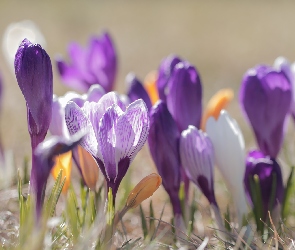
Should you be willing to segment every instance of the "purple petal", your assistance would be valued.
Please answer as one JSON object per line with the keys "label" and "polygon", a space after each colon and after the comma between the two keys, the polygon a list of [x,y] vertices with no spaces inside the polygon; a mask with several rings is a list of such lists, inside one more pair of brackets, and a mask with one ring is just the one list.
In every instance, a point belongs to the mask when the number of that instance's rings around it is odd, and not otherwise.
{"label": "purple petal", "polygon": [[89,88],[88,93],[86,99],[87,101],[92,102],[98,102],[102,97],[105,93],[104,89],[98,84],[95,84],[93,85]]}
{"label": "purple petal", "polygon": [[214,180],[213,176],[214,154],[213,146],[208,136],[200,130],[193,126],[189,126],[189,128],[183,131],[180,138],[180,151],[181,161],[182,165],[185,170],[188,177],[192,181],[200,188],[211,204],[212,203],[216,203],[214,192]]}
{"label": "purple petal", "polygon": [[116,161],[118,162],[122,159],[129,158],[131,162],[146,142],[149,130],[149,122],[148,111],[145,104],[142,100],[138,100],[128,105],[126,112],[119,117],[117,123],[115,130],[116,134]]}
{"label": "purple petal", "polygon": [[104,88],[106,92],[112,91],[114,85],[117,69],[117,61],[115,49],[111,38],[108,33],[104,33],[101,37],[97,38],[95,37],[91,39],[89,47],[88,62],[90,70],[95,77],[98,83]]}
{"label": "purple petal", "polygon": [[[53,85],[52,68],[50,58],[44,49],[38,44],[33,44],[25,38],[19,47],[15,57],[15,72],[18,83],[26,101],[28,109],[30,110],[31,117],[30,121],[34,120],[35,125],[34,130],[28,129],[34,134],[46,134],[51,120],[52,91]],[[30,127],[30,123],[27,125]]]}
{"label": "purple petal", "polygon": [[169,195],[172,203],[174,207],[179,207],[173,204],[178,204],[179,202],[178,194],[180,186],[180,169],[179,146],[179,140],[180,134],[174,121],[172,117],[167,108],[167,105],[162,101],[158,101],[152,108],[150,114],[150,130],[148,138],[148,141],[151,154],[159,173],[162,178],[162,183],[165,189]]}
{"label": "purple petal", "polygon": [[133,102],[139,99],[142,99],[145,103],[149,111],[151,109],[152,105],[150,98],[142,84],[136,77],[133,73],[129,73],[126,78],[126,81],[129,86],[128,94],[127,94],[131,102]]}
{"label": "purple petal", "polygon": [[202,112],[202,88],[200,79],[197,70],[192,66],[187,63],[180,63],[176,65],[168,83],[167,104],[168,108],[178,127],[180,131],[186,130],[190,124],[198,128],[200,127],[200,124]]}
{"label": "purple petal", "polygon": [[169,80],[171,76],[175,66],[181,61],[179,58],[173,55],[170,55],[170,56],[162,60],[158,71],[159,73],[157,81],[157,86],[159,97],[161,100],[166,101],[166,88]]}
{"label": "purple petal", "polygon": [[251,124],[255,134],[257,142],[261,151],[268,155],[275,158],[278,154],[282,145],[285,129],[287,115],[290,109],[292,98],[292,88],[290,83],[283,72],[273,70],[271,67],[261,65],[249,70],[244,76],[240,92],[240,102],[250,123]]}
{"label": "purple petal", "polygon": [[83,131],[87,132],[87,136],[86,134],[83,139],[80,143],[81,146],[91,154],[96,157],[97,157],[101,158],[101,154],[99,150],[98,149],[98,145],[96,139],[94,130],[91,123],[89,119],[84,113],[82,109],[75,103],[71,101],[66,105],[65,112],[65,119],[70,135],[74,135],[79,132]]}
{"label": "purple petal", "polygon": [[115,182],[117,177],[118,169],[118,162],[116,159],[116,143],[117,137],[116,128],[116,124],[119,117],[123,112],[118,106],[114,105],[112,107],[108,108],[102,117],[99,124],[98,135],[97,133],[100,150],[102,155],[102,162],[103,162],[108,181],[111,182]]}

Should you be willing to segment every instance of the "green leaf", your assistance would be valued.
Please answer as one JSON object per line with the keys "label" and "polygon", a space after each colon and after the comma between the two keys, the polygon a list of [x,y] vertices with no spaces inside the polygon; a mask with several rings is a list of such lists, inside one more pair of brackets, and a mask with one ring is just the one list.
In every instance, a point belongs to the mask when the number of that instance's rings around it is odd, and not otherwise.
{"label": "green leaf", "polygon": [[149,227],[149,234],[152,235],[152,234],[155,230],[155,225],[154,216],[154,212],[152,203],[152,199],[150,202],[150,212]]}
{"label": "green leaf", "polygon": [[282,217],[283,219],[287,219],[287,218],[290,213],[291,203],[292,193],[293,195],[295,190],[294,173],[294,166],[292,166],[290,174],[288,178],[287,184],[285,189],[283,202],[282,205]]}
{"label": "green leaf", "polygon": [[190,234],[194,231],[194,227],[195,213],[197,210],[196,201],[195,203],[196,197],[195,190],[194,190],[192,202],[190,207],[190,211],[188,230],[188,234],[190,237]]}
{"label": "green leaf", "polygon": [[144,237],[144,239],[146,238],[148,234],[148,230],[145,216],[141,205],[140,206],[140,213],[141,221],[142,229]]}
{"label": "green leaf", "polygon": [[109,188],[108,195],[107,212],[107,224],[109,225],[113,225],[113,221],[115,213],[115,211],[113,201],[113,197],[112,190],[113,189]]}
{"label": "green leaf", "polygon": [[229,205],[227,205],[227,209],[225,214],[224,215],[224,223],[225,227],[227,230],[227,231],[231,232],[231,228],[230,223],[231,219],[230,218],[230,212]]}

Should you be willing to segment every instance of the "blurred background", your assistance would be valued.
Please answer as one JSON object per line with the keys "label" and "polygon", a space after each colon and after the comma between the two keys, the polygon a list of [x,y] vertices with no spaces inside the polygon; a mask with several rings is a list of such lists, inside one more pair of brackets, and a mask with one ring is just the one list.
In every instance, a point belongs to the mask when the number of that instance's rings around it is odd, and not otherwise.
{"label": "blurred background", "polygon": [[[133,71],[142,80],[152,70],[157,69],[162,59],[172,53],[188,60],[198,68],[202,80],[204,96],[203,101],[204,107],[209,99],[217,90],[227,87],[232,87],[235,93],[235,99],[228,109],[233,117],[237,119],[245,136],[247,146],[251,147],[254,143],[250,128],[244,120],[238,102],[238,95],[241,79],[246,70],[260,63],[272,64],[277,56],[285,56],[291,61],[295,61],[295,37],[292,24],[295,24],[295,2],[289,1],[178,1],[28,1],[10,1],[0,0],[0,34],[2,46],[5,29],[11,23],[28,19],[33,21],[44,35],[47,45],[46,50],[52,61],[54,73],[54,93],[61,96],[69,89],[62,84],[55,65],[55,56],[60,55],[67,59],[67,46],[69,42],[74,41],[86,46],[91,35],[98,35],[104,30],[110,32],[117,50],[119,62],[119,70],[115,89],[124,94],[126,87],[124,79],[127,73]],[[16,154],[16,160],[20,164],[24,156],[30,156],[30,143],[27,128],[25,102],[17,83],[14,75],[8,66],[1,48],[0,53],[0,71],[3,77],[4,91],[1,114],[1,132],[2,140],[6,149],[12,149]],[[151,160],[147,159],[147,164],[151,164]],[[142,160],[136,159],[134,164]],[[147,173],[153,172],[149,169]]]}

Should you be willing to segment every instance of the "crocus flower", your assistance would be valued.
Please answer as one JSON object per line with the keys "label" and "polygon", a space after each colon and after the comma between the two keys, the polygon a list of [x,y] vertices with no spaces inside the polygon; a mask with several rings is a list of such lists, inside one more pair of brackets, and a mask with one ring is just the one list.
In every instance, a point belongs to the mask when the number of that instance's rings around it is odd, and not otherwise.
{"label": "crocus flower", "polygon": [[68,48],[68,52],[71,59],[71,64],[66,64],[63,60],[59,59],[57,61],[58,70],[63,81],[68,86],[81,91],[86,91],[94,84],[100,84],[106,92],[110,92],[113,88],[117,71],[117,58],[115,49],[111,38],[108,33],[104,33],[99,37],[92,37],[87,48],[85,49],[81,48],[79,44],[75,43],[71,43]]}
{"label": "crocus flower", "polygon": [[228,186],[228,190],[232,193],[236,208],[239,219],[239,224],[242,225],[243,216],[248,212],[244,189],[243,181],[245,170],[245,151],[244,153],[245,147],[243,136],[239,127],[236,121],[232,118],[229,115],[225,110],[222,110],[219,117],[217,121],[212,117],[208,119],[206,127],[206,131],[211,140],[214,147],[215,157],[215,161],[223,177],[226,181]]}
{"label": "crocus flower", "polygon": [[171,77],[175,66],[180,62],[181,62],[181,59],[176,56],[172,55],[171,55],[166,58],[163,59],[160,65],[158,72],[158,77],[156,83],[158,91],[159,98],[164,101],[166,101],[167,89],[168,82],[170,78]]}
{"label": "crocus flower", "polygon": [[114,92],[109,92],[100,99],[97,103],[91,102],[86,102],[81,108],[74,102],[70,102],[66,105],[65,114],[66,124],[71,135],[79,131],[87,131],[88,133],[80,143],[80,145],[94,157],[98,164],[106,180],[108,188],[112,189],[114,203],[118,187],[122,179],[126,173],[130,164],[138,152],[142,147],[146,141],[149,129],[149,122],[148,111],[145,104],[142,100],[137,100],[126,107],[118,95]]}
{"label": "crocus flower", "polygon": [[205,133],[193,126],[189,126],[188,129],[183,131],[180,138],[180,152],[181,162],[184,169],[187,175],[191,181],[197,185],[206,197],[211,204],[217,205],[214,193],[214,179],[213,175],[214,157],[214,151],[212,143],[209,137]]}
{"label": "crocus flower", "polygon": [[168,110],[167,105],[162,101],[158,101],[152,108],[150,114],[151,124],[150,131],[148,139],[149,146],[151,154],[159,173],[162,178],[162,183],[170,198],[173,209],[175,215],[182,215],[180,201],[178,195],[180,187],[180,168],[179,145],[179,140],[180,134],[176,124]]}
{"label": "crocus flower", "polygon": [[[43,141],[45,137],[50,124],[52,111],[52,95],[53,81],[51,61],[45,50],[38,44],[32,44],[28,39],[24,39],[19,47],[15,57],[15,74],[20,88],[26,101],[27,109],[28,130],[31,138],[32,151],[34,151],[38,144]],[[36,181],[36,166],[34,156],[32,160],[31,180],[31,184],[34,190]]]}
{"label": "crocus flower", "polygon": [[148,94],[142,84],[136,77],[134,73],[129,73],[126,77],[126,81],[128,85],[128,90],[127,94],[131,102],[136,101],[134,100],[142,99],[145,103],[148,109],[149,110],[150,110],[152,106],[151,101]]}
{"label": "crocus flower", "polygon": [[284,72],[278,71],[271,67],[263,65],[259,65],[254,68],[247,71],[243,78],[240,93],[240,102],[245,113],[254,131],[257,143],[260,149],[264,154],[269,155],[274,158],[276,158],[281,148],[285,131],[286,118],[290,110],[292,99],[292,87]]}
{"label": "crocus flower", "polygon": [[[268,211],[272,211],[275,206],[282,203],[284,191],[283,183],[282,179],[282,175],[280,167],[276,160],[266,155],[262,152],[258,150],[254,150],[249,153],[246,160],[246,170],[244,180],[244,182],[248,199],[251,205],[253,205],[253,198],[251,190],[250,181],[254,181],[254,176],[257,175],[259,179],[260,188],[261,192],[263,214],[263,218],[264,222],[268,217]],[[273,204],[271,204],[271,199],[273,184],[274,179],[276,190],[274,196]]]}
{"label": "crocus flower", "polygon": [[45,192],[47,180],[51,171],[51,170],[54,165],[55,156],[65,153],[77,146],[83,137],[85,133],[78,133],[80,134],[73,135],[70,139],[66,139],[62,137],[57,137],[59,136],[52,137],[48,140],[43,142],[44,143],[39,144],[34,153],[35,157],[36,171],[35,170],[36,182],[36,209],[37,217],[39,219],[44,199]]}

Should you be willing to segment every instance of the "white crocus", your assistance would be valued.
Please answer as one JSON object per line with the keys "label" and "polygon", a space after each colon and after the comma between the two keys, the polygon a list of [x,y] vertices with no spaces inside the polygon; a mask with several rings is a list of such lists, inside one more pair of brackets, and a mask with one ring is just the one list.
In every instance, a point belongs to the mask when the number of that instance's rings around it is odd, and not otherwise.
{"label": "white crocus", "polygon": [[244,186],[245,160],[245,145],[243,136],[239,127],[236,121],[232,118],[229,115],[225,110],[222,110],[219,117],[217,121],[212,117],[209,118],[206,125],[206,131],[210,138],[212,142],[214,147],[215,157],[215,161],[220,171],[227,183],[229,191],[232,193],[233,197],[236,207],[239,220],[239,226],[242,226],[243,217],[248,213],[248,208],[245,195]]}

